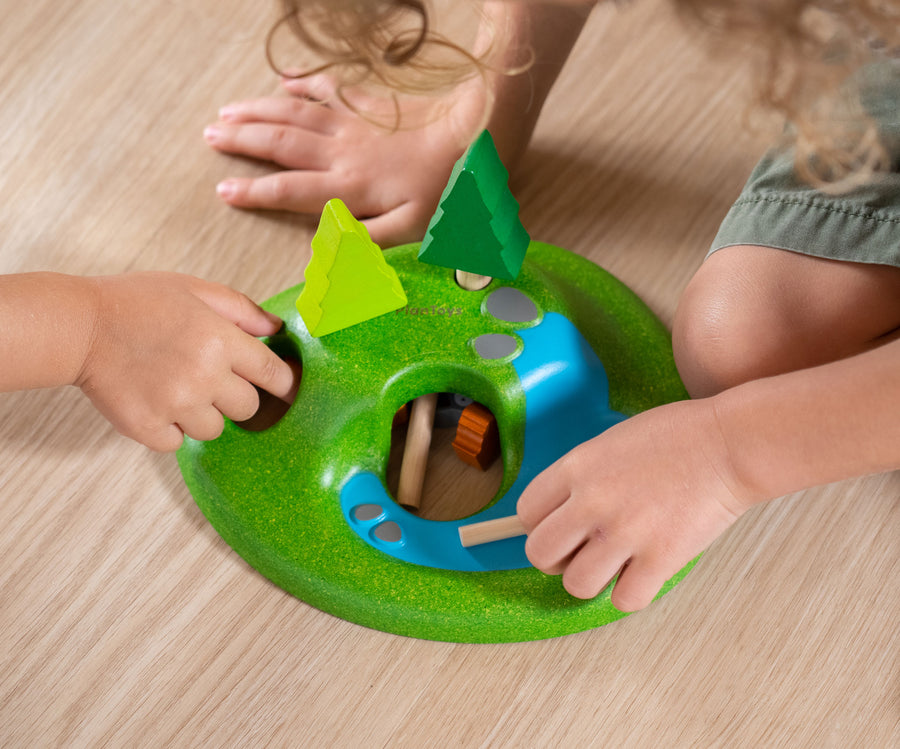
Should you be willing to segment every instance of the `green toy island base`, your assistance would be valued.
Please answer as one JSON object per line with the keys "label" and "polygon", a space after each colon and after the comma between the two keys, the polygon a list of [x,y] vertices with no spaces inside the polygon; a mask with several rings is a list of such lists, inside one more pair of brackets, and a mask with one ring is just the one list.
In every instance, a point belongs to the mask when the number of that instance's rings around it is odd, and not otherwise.
{"label": "green toy island base", "polygon": [[[407,296],[406,306],[321,337],[311,336],[295,305],[303,285],[279,293],[262,306],[286,320],[284,330],[268,342],[278,353],[301,360],[304,372],[296,400],[282,419],[264,431],[249,431],[229,421],[219,439],[204,443],[187,439],[177,456],[186,482],[200,508],[222,537],[252,566],[282,588],[316,608],[367,627],[417,638],[459,642],[508,642],[550,638],[597,627],[624,616],[610,604],[609,589],[587,602],[566,594],[560,580],[530,567],[489,571],[465,571],[417,565],[383,552],[353,529],[341,505],[341,492],[353,477],[372,474],[384,484],[394,415],[401,406],[426,393],[460,393],[488,407],[498,420],[504,476],[496,501],[514,484],[524,457],[525,396],[513,365],[528,330],[548,319],[563,316],[580,332],[600,361],[608,379],[610,409],[626,415],[687,397],[673,363],[670,336],[662,324],[630,290],[598,266],[564,249],[532,241],[515,281],[495,279],[479,292],[459,288],[453,271],[418,261],[419,243],[388,249],[383,255],[397,275]],[[488,298],[499,288],[512,287],[535,303],[535,320],[513,323],[488,313]],[[519,340],[518,350],[485,357],[472,343],[485,335]],[[690,569],[692,562],[666,584],[661,594],[672,588]]]}

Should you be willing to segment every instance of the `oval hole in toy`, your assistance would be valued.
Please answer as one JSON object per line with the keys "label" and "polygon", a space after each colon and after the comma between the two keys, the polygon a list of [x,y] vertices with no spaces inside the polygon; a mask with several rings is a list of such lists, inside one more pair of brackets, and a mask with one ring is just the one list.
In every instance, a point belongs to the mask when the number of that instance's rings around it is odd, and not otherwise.
{"label": "oval hole in toy", "polygon": [[361,522],[369,522],[376,519],[384,513],[384,511],[382,507],[376,504],[365,504],[354,508],[354,517]]}
{"label": "oval hole in toy", "polygon": [[402,531],[399,525],[393,521],[386,521],[375,528],[373,532],[374,536],[379,540],[388,543],[396,543],[402,540]]}
{"label": "oval hole in toy", "polygon": [[539,315],[537,306],[527,295],[520,290],[512,287],[501,287],[492,292],[485,300],[485,310],[495,318],[508,322],[525,323],[535,321]]}
{"label": "oval hole in toy", "polygon": [[505,334],[485,334],[473,339],[472,343],[478,355],[485,359],[502,359],[512,356],[520,346],[517,338],[513,336]]}
{"label": "oval hole in toy", "polygon": [[[250,419],[240,422],[234,422],[239,427],[247,431],[259,432],[270,428],[280,421],[289,410],[296,395],[289,402],[273,395],[257,387],[257,392],[259,396],[259,407],[257,411]],[[298,383],[298,393],[302,378],[302,360],[297,346],[285,336],[279,335],[271,338],[267,341],[268,345],[278,356],[286,361],[295,373]]]}
{"label": "oval hole in toy", "polygon": [[[500,438],[499,427],[489,409],[463,394],[441,393],[438,398],[420,505],[415,514],[423,519],[441,521],[458,520],[474,514],[488,506],[497,494],[503,481],[504,468],[500,450]],[[408,405],[399,412],[400,416],[395,418],[391,436],[391,446],[386,475],[386,485],[391,496],[396,499],[406,443],[408,410]]]}

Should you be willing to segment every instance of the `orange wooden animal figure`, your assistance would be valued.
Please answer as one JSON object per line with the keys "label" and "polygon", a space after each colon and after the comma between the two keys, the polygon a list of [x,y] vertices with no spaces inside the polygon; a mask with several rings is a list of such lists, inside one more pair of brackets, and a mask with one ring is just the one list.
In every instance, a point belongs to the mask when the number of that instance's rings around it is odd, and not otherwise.
{"label": "orange wooden animal figure", "polygon": [[452,445],[458,457],[463,461],[482,470],[487,470],[500,453],[499,432],[495,417],[487,408],[477,403],[472,403],[464,408],[458,424],[455,438]]}

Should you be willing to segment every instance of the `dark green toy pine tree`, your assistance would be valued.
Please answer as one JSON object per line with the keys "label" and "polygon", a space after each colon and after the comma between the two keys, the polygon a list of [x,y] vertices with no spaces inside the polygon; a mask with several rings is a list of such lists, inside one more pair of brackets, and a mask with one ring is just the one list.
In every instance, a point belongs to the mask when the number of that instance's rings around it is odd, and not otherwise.
{"label": "dark green toy pine tree", "polygon": [[518,216],[519,206],[508,187],[508,172],[501,161],[489,132],[485,130],[455,164],[436,211],[429,224],[417,258],[424,262],[484,276],[514,280],[519,273],[530,239]]}

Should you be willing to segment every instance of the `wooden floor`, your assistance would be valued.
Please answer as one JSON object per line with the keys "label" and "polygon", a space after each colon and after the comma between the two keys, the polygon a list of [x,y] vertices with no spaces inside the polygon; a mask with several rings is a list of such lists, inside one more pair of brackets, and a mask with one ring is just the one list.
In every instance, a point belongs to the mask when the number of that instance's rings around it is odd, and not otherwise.
{"label": "wooden floor", "polygon": [[[900,473],[850,481],[778,500],[747,515],[715,543],[680,587],[644,611],[597,630],[549,641],[499,646],[471,646],[405,639],[343,622],[293,599],[255,572],[218,537],[192,502],[172,455],[157,455],[117,435],[74,388],[0,395],[0,747],[68,746],[551,747],[886,747],[900,744]],[[274,92],[279,88],[263,57],[263,37],[271,19],[255,2],[222,1],[0,0],[0,273],[43,269],[101,275],[136,269],[174,269],[234,285],[261,300],[302,279],[314,222],[303,217],[229,210],[216,199],[213,185],[224,176],[265,172],[265,166],[215,154],[202,142],[201,131],[227,101]],[[711,62],[657,1],[620,9],[604,6],[594,15],[539,124],[535,142],[513,184],[531,235],[570,248],[598,262],[635,289],[668,325],[678,298],[767,139],[744,128],[743,95],[747,72],[740,60]]]}

